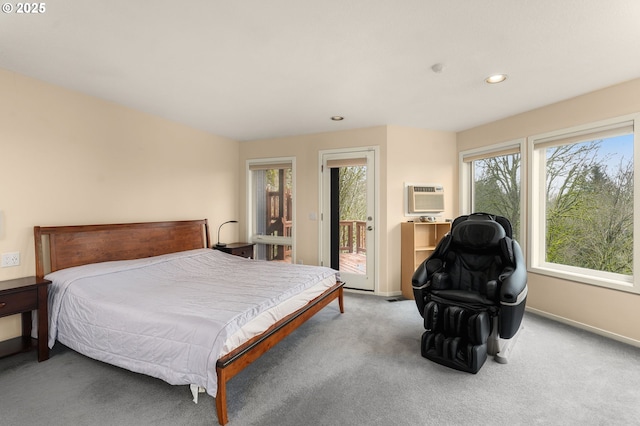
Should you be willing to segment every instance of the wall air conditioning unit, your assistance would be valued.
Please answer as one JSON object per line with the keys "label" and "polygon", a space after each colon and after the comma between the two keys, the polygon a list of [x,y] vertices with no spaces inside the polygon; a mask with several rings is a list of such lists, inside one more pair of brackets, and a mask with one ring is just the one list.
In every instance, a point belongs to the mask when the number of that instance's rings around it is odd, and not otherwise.
{"label": "wall air conditioning unit", "polygon": [[408,185],[408,213],[411,214],[434,213],[441,213],[445,210],[444,203],[444,190],[442,185],[426,185],[422,186],[414,185]]}

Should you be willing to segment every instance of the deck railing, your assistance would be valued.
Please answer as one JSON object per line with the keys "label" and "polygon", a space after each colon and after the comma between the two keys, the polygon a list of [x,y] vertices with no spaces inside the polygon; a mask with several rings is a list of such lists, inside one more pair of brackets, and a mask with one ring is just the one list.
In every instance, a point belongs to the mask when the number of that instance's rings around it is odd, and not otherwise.
{"label": "deck railing", "polygon": [[340,252],[345,253],[366,253],[366,221],[346,220],[339,222],[340,226],[339,238],[340,244]]}

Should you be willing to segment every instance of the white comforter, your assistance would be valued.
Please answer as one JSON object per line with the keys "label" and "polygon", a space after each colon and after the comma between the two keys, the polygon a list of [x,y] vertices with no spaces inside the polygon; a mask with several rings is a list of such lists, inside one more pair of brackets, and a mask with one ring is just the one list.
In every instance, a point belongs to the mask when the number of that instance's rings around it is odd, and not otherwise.
{"label": "white comforter", "polygon": [[337,272],[329,268],[254,261],[208,249],[200,249],[151,258],[86,265],[53,272],[46,276],[52,283],[49,295],[50,323],[49,347],[53,347],[56,340],[90,357],[137,372],[160,378],[171,384],[195,384],[205,388],[213,397],[217,390],[216,363],[226,339],[255,316],[329,277],[336,279]]}

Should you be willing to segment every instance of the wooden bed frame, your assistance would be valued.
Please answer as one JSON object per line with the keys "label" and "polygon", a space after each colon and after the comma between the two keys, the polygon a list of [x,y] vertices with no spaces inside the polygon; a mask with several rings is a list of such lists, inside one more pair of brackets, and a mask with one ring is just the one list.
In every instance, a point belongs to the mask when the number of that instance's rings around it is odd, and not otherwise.
{"label": "wooden bed frame", "polygon": [[[209,229],[207,219],[202,220],[73,226],[34,227],[36,266],[36,276],[42,277],[49,272],[80,265],[107,261],[137,259],[193,249],[210,247]],[[237,374],[332,301],[338,299],[340,312],[344,313],[343,290],[343,283],[338,282],[303,307],[277,322],[263,333],[253,338],[218,360],[216,366],[218,385],[217,393],[215,398],[218,421],[222,426],[228,422],[226,398],[226,382]]]}

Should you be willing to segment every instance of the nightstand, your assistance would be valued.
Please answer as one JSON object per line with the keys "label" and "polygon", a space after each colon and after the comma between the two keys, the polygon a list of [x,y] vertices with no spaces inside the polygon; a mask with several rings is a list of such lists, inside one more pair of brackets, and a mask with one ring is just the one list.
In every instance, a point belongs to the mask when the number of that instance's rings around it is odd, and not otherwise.
{"label": "nightstand", "polygon": [[[20,313],[22,317],[22,336],[0,342],[0,358],[17,353],[28,351],[37,347],[38,355],[38,361],[43,361],[49,359],[48,336],[48,303],[47,299],[49,280],[33,277],[24,277],[0,282],[0,317],[3,317]],[[31,338],[32,322],[32,310],[38,310],[38,340]]]}
{"label": "nightstand", "polygon": [[223,247],[218,247],[214,245],[213,248],[230,254],[242,257],[249,258],[254,258],[254,243],[240,242],[230,243]]}

